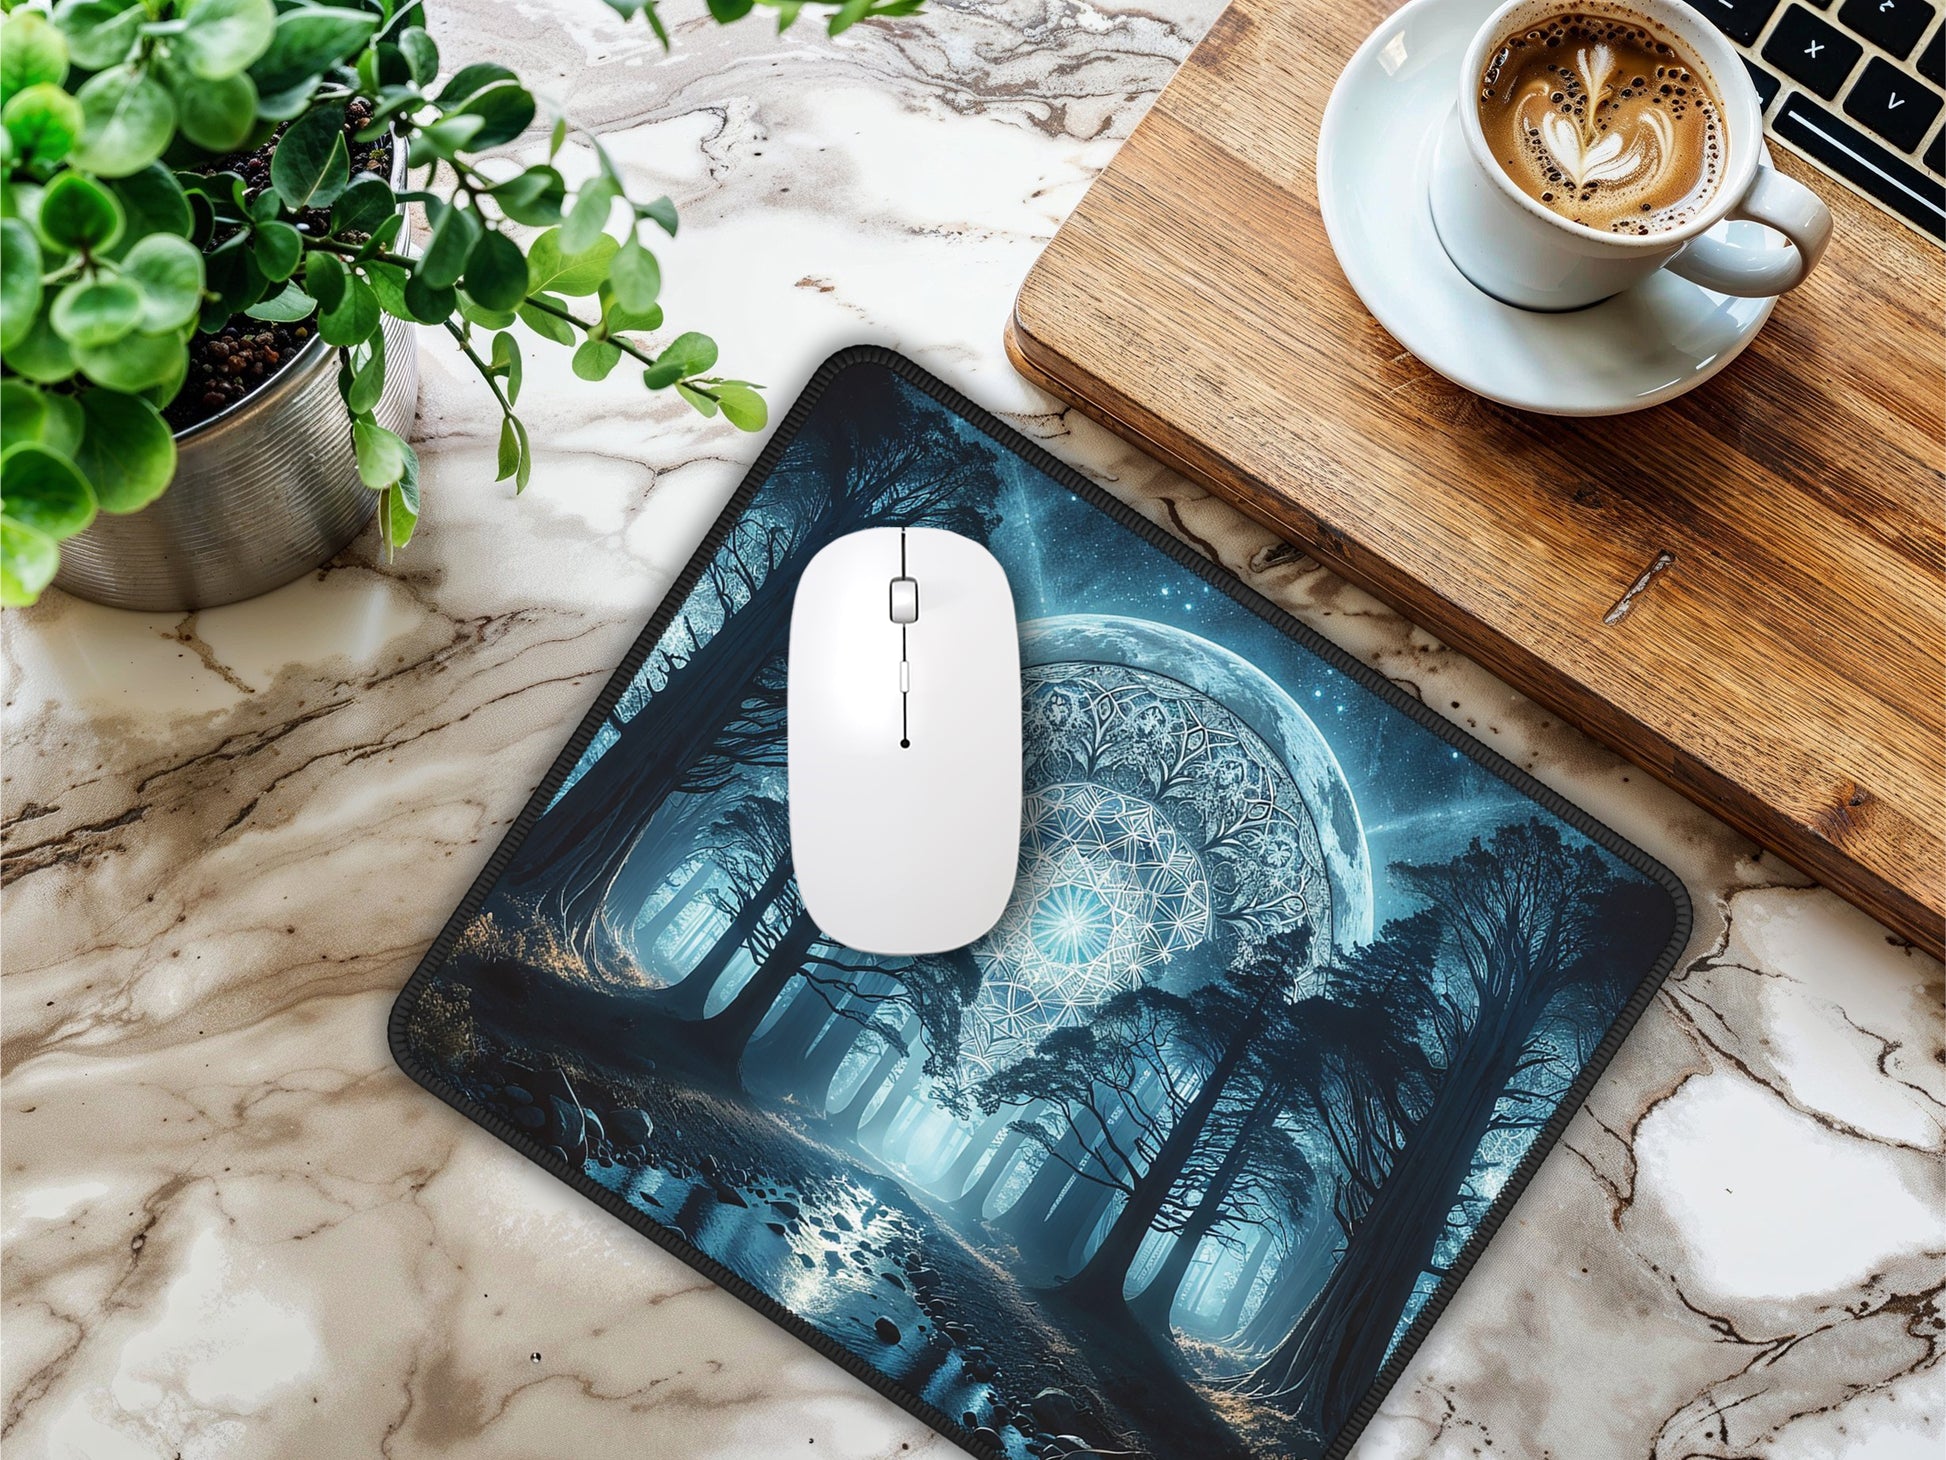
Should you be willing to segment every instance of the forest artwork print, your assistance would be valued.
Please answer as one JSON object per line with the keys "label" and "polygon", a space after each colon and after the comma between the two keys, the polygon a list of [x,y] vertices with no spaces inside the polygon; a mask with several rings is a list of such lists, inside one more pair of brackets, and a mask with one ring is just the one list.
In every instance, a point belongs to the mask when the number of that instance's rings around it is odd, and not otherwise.
{"label": "forest artwork print", "polygon": [[[910,369],[868,358],[837,365],[760,483],[719,526],[696,576],[489,887],[470,901],[403,995],[394,1028],[405,1067],[503,1134],[522,1133],[591,1191],[755,1301],[774,1300],[813,1338],[965,1444],[1009,1457],[1152,1456],[1160,1460],[1315,1460],[1352,1421],[1397,1347],[1631,1001],[1666,967],[1688,912],[1666,872],[1427,724],[1360,670],[1345,667],[948,405]],[[1017,890],[998,927],[971,948],[917,960],[867,956],[824,940],[792,885],[784,761],[785,651],[793,590],[805,562],[839,535],[881,525],[943,527],[986,542],[1008,571],[1021,623],[1026,795]]]}

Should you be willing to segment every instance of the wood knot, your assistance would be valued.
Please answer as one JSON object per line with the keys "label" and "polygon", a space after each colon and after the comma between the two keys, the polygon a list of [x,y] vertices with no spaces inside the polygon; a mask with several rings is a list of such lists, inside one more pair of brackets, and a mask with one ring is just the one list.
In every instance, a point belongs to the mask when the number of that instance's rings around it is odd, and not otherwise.
{"label": "wood knot", "polygon": [[1839,786],[1834,796],[1815,818],[1816,828],[1825,839],[1835,842],[1843,841],[1849,834],[1863,829],[1869,818],[1869,808],[1875,800],[1873,794],[1853,781]]}

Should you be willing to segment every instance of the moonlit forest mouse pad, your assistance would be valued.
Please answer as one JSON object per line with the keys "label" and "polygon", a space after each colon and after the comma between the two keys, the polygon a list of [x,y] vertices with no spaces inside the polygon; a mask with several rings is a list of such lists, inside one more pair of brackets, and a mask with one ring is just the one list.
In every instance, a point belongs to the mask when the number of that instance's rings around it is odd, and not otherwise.
{"label": "moonlit forest mouse pad", "polygon": [[[397,1001],[394,1053],[415,1080],[970,1450],[990,1457],[1311,1460],[1347,1449],[1673,961],[1690,925],[1683,889],[1664,869],[900,357],[860,348],[826,362]],[[805,562],[839,535],[879,525],[943,527],[986,543],[1007,570],[1020,619],[1026,791],[1017,889],[997,928],[973,946],[918,960],[867,956],[825,941],[796,896],[789,856],[784,714],[791,598]]]}

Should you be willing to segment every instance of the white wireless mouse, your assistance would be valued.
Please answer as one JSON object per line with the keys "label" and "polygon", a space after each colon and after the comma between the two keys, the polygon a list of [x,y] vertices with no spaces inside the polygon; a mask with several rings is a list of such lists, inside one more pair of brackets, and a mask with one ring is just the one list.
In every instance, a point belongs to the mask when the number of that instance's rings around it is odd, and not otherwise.
{"label": "white wireless mouse", "polygon": [[848,534],[819,551],[803,572],[793,603],[787,679],[788,799],[793,860],[804,907],[827,938],[858,952],[917,956],[960,948],[988,933],[1004,911],[1015,883],[1021,827],[1022,779],[1021,677],[1014,603],[1004,571],[985,546],[941,529],[884,527]]}

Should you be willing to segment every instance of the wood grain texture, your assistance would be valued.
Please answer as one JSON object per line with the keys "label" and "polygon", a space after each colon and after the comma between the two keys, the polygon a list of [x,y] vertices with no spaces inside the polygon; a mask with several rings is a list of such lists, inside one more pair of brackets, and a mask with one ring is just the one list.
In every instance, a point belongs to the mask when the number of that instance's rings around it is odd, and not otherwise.
{"label": "wood grain texture", "polygon": [[1503,408],[1453,386],[1410,357],[1365,311],[1336,265],[1317,208],[1314,150],[1322,108],[1339,69],[1393,5],[1366,0],[1235,0],[1032,269],[1017,298],[1007,346],[1023,373],[1270,525],[1937,955],[1946,911],[1946,533],[1942,533],[1942,336],[1946,267],[1935,247],[1779,148],[1781,165],[1824,195],[1838,219],[1822,270],[1783,300],[1750,350],[1714,380],[1677,401],[1628,416],[1568,422]]}

